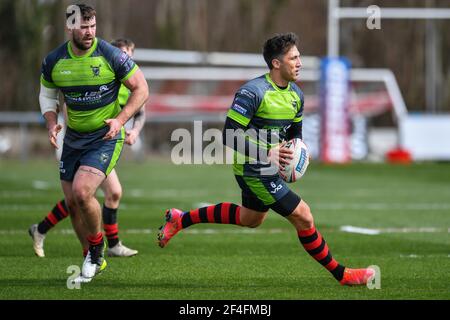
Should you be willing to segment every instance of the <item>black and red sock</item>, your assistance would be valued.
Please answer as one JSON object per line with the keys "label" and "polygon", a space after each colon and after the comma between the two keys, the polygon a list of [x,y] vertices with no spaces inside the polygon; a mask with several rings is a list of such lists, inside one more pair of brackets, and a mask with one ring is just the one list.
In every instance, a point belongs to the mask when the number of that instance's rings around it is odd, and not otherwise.
{"label": "black and red sock", "polygon": [[194,224],[201,223],[207,223],[230,224],[241,225],[240,220],[240,206],[232,203],[220,203],[218,204],[200,208],[193,210],[184,213],[182,217],[182,225],[183,229],[188,227]]}
{"label": "black and red sock", "polygon": [[54,207],[47,215],[38,225],[38,229],[39,233],[44,234],[45,234],[58,223],[69,215],[69,212],[65,203],[65,202],[64,198],[63,200],[59,201]]}
{"label": "black and red sock", "polygon": [[87,240],[88,240],[90,246],[93,247],[98,246],[103,244],[103,236],[102,232],[98,232],[97,234],[93,235],[87,236]]}
{"label": "black and red sock", "polygon": [[87,236],[87,239],[89,243],[89,251],[91,263],[94,263],[100,266],[102,262],[100,258],[101,258],[103,254],[104,244],[103,235],[102,231],[92,235]]}
{"label": "black and red sock", "polygon": [[326,242],[320,233],[316,229],[314,226],[310,229],[306,230],[297,230],[299,239],[305,249],[311,256],[328,270],[338,281],[342,280],[344,272],[345,267],[341,265],[333,258]]}
{"label": "black and red sock", "polygon": [[118,233],[117,212],[118,209],[113,209],[109,208],[104,205],[103,204],[103,208],[102,213],[105,233],[108,243],[108,247],[111,248],[115,246],[119,241]]}

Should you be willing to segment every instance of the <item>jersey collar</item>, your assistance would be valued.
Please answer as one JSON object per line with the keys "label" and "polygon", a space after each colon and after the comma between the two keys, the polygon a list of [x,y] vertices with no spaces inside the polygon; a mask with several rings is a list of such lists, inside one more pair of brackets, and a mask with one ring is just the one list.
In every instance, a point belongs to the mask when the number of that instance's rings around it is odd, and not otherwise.
{"label": "jersey collar", "polygon": [[91,47],[88,52],[81,56],[77,56],[73,53],[72,48],[71,41],[68,41],[67,44],[68,51],[71,58],[76,59],[84,58],[88,57],[96,50],[98,41],[97,38],[94,38],[94,41]]}
{"label": "jersey collar", "polygon": [[289,82],[288,81],[288,86],[284,89],[279,88],[273,81],[271,78],[269,73],[266,73],[265,76],[266,79],[272,86],[276,91],[285,92],[290,90],[291,83]]}

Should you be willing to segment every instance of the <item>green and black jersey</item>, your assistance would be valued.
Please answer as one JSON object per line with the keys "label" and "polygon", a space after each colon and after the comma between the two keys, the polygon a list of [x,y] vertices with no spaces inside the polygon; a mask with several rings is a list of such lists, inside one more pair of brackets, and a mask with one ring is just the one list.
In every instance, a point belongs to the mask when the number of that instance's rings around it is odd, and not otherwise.
{"label": "green and black jersey", "polygon": [[138,67],[128,55],[118,48],[99,38],[96,38],[90,50],[84,56],[75,56],[72,50],[70,42],[67,42],[49,54],[45,59],[42,65],[41,84],[48,88],[57,88],[62,91],[67,108],[68,120],[67,126],[78,133],[90,133],[106,126],[104,120],[116,117],[121,111],[119,100],[119,90],[122,83],[128,79],[137,71]]}
{"label": "green and black jersey", "polygon": [[[264,142],[263,148],[270,149],[274,144],[297,137],[301,137],[301,124],[303,116],[304,102],[304,98],[303,93],[295,83],[289,83],[286,88],[280,88],[271,80],[269,73],[248,82],[239,89],[236,94],[232,105],[228,112],[227,117],[239,125],[246,130],[252,129],[257,133],[264,128],[268,133],[268,140]],[[235,151],[235,162],[233,168],[235,175],[242,176],[254,176],[267,175],[270,169],[270,164],[264,163],[246,157],[244,161],[237,161],[238,157],[242,160],[242,155]],[[260,140],[253,143],[261,144]],[[252,139],[248,135],[246,139]],[[294,128],[296,132],[291,132]]]}

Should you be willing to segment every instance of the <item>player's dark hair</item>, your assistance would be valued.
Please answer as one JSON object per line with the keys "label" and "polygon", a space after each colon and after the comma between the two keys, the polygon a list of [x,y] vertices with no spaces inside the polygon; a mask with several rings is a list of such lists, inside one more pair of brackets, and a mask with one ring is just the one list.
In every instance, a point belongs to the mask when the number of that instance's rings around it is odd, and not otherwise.
{"label": "player's dark hair", "polygon": [[263,53],[264,59],[270,69],[273,69],[272,60],[275,59],[280,58],[290,50],[293,46],[297,45],[298,39],[297,35],[291,32],[287,33],[277,34],[273,37],[267,40],[264,45],[263,49]]}
{"label": "player's dark hair", "polygon": [[[89,21],[92,17],[96,16],[96,10],[92,7],[88,5],[82,4],[75,4],[75,6],[78,6],[80,10],[81,14],[82,17],[84,21]],[[68,19],[72,14],[73,13],[66,13],[66,19]]]}
{"label": "player's dark hair", "polygon": [[129,39],[125,38],[119,38],[112,41],[111,44],[112,45],[119,48],[128,48],[134,51],[135,47],[135,45],[133,41]]}

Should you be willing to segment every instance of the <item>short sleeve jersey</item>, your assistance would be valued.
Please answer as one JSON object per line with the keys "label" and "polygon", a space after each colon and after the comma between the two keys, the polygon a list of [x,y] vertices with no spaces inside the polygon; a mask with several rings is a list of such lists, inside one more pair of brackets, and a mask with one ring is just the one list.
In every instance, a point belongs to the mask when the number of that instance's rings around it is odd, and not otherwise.
{"label": "short sleeve jersey", "polygon": [[43,61],[41,73],[41,84],[48,88],[57,88],[62,91],[67,108],[68,120],[67,126],[71,129],[80,133],[93,132],[105,126],[104,120],[116,117],[121,111],[119,100],[119,90],[122,83],[128,79],[137,71],[138,67],[128,55],[118,48],[99,38],[95,38],[94,42],[90,50],[84,56],[75,56],[69,42],[67,42],[49,54]]}
{"label": "short sleeve jersey", "polygon": [[[237,92],[227,115],[231,119],[242,125],[247,129],[253,129],[257,133],[263,129],[267,130],[269,139],[265,148],[270,148],[273,143],[278,143],[287,139],[287,131],[292,124],[296,122],[301,122],[303,118],[304,100],[304,96],[301,90],[296,84],[292,82],[288,84],[287,88],[281,89],[274,83],[268,73],[244,84]],[[256,176],[260,176],[265,168],[270,166],[256,162],[258,163],[254,163],[234,164],[233,168],[235,175]],[[276,137],[276,141],[271,140],[271,137]]]}

